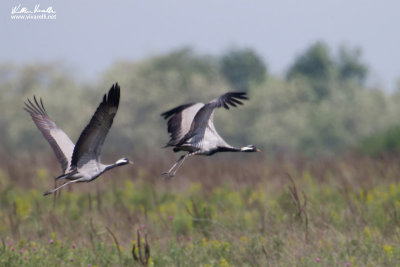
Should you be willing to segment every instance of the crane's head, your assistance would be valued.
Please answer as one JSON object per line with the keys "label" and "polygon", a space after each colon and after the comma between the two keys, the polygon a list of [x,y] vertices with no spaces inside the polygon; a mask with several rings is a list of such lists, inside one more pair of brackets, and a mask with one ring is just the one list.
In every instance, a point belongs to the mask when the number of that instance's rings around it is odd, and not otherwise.
{"label": "crane's head", "polygon": [[261,150],[257,148],[253,145],[250,145],[243,147],[239,150],[242,152],[261,152]]}
{"label": "crane's head", "polygon": [[114,163],[118,166],[120,166],[128,164],[132,164],[134,163],[126,158],[123,158],[118,160]]}

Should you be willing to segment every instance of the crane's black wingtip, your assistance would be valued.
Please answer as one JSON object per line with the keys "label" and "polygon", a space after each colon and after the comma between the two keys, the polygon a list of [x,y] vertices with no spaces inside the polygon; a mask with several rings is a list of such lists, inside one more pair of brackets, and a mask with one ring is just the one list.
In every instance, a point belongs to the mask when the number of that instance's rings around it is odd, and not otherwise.
{"label": "crane's black wingtip", "polygon": [[111,90],[113,90],[120,91],[120,87],[118,83],[119,82],[117,82],[113,84]]}
{"label": "crane's black wingtip", "polygon": [[248,100],[248,97],[245,95],[248,93],[244,92],[229,92],[219,97],[217,101],[217,105],[218,107],[222,107],[228,110],[229,110],[229,106],[236,107],[238,106],[236,105],[243,105],[243,102],[239,101],[242,100]]}
{"label": "crane's black wingtip", "polygon": [[234,92],[232,96],[237,98],[242,99],[248,100],[249,98],[247,96],[247,92]]}
{"label": "crane's black wingtip", "polygon": [[108,93],[109,94],[104,94],[102,103],[106,103],[111,104],[118,107],[119,106],[120,96],[120,87],[118,83],[116,83],[112,85]]}
{"label": "crane's black wingtip", "polygon": [[48,114],[47,113],[45,109],[41,98],[39,98],[39,102],[37,99],[35,95],[33,97],[33,101],[30,100],[32,99],[27,98],[26,102],[24,102],[25,108],[24,106],[24,110],[25,110],[32,115],[33,114],[38,114],[43,116]]}
{"label": "crane's black wingtip", "polygon": [[118,83],[114,83],[116,84],[113,84],[109,92],[109,95],[118,96],[119,98],[120,92],[120,87]]}

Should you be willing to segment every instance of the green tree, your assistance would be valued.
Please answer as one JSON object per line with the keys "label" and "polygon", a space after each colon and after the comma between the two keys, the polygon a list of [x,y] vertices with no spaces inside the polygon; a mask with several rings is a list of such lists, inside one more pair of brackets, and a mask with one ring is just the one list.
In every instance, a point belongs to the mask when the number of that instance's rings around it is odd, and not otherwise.
{"label": "green tree", "polygon": [[327,45],[321,42],[317,42],[308,49],[307,49],[305,53],[301,55],[296,59],[294,64],[290,67],[287,76],[288,80],[289,79],[297,75],[303,75],[315,79],[322,79],[326,80],[331,78],[334,67],[334,62],[331,57]]}
{"label": "green tree", "polygon": [[327,45],[321,42],[317,42],[308,49],[301,55],[296,59],[294,63],[289,69],[286,78],[290,80],[298,76],[305,77],[313,88],[317,99],[320,100],[324,98],[330,94],[330,90],[328,85],[334,76],[335,68],[334,62],[330,55]]}
{"label": "green tree", "polygon": [[345,46],[340,46],[339,51],[337,62],[338,69],[339,79],[346,81],[350,80],[354,80],[360,84],[363,85],[367,76],[368,72],[368,68],[365,64],[360,61],[361,54],[361,49],[357,48],[351,49]]}
{"label": "green tree", "polygon": [[265,80],[267,72],[267,68],[259,55],[258,55],[252,50],[248,48],[243,49],[233,49],[224,54],[220,59],[221,71],[222,76],[231,84],[231,86],[237,90],[243,91],[247,91],[252,84],[256,85],[261,83]]}
{"label": "green tree", "polygon": [[182,86],[187,90],[186,86],[190,83],[190,79],[197,74],[204,76],[207,78],[211,78],[218,69],[217,60],[212,56],[201,55],[197,55],[190,47],[184,47],[168,54],[153,58],[152,64],[150,68],[154,71],[161,73],[165,73],[174,71],[177,72],[182,80]]}

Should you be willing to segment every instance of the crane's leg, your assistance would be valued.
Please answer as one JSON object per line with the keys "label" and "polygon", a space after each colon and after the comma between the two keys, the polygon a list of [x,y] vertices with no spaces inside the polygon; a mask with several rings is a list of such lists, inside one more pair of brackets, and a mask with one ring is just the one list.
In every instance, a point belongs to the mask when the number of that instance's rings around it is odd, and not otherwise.
{"label": "crane's leg", "polygon": [[175,176],[175,175],[177,171],[181,166],[186,158],[194,154],[190,153],[190,154],[186,154],[183,158],[179,163],[171,175],[173,176],[171,177]]}
{"label": "crane's leg", "polygon": [[177,171],[181,166],[186,158],[193,155],[197,154],[197,152],[193,152],[181,156],[175,164],[171,167],[169,171],[162,174],[162,175],[168,177],[166,178],[170,178],[174,177]]}
{"label": "crane's leg", "polygon": [[[171,178],[175,175],[176,171],[172,174],[171,173],[174,169],[179,163],[184,161],[184,160],[188,154],[184,155],[182,155],[174,165],[170,168],[168,172],[163,173],[162,175],[168,177],[166,178]],[[179,167],[181,165],[180,163]]]}
{"label": "crane's leg", "polygon": [[[57,194],[56,192],[53,196],[53,210],[55,210],[56,204]],[[57,182],[58,181],[54,180],[54,188],[58,187],[57,186]]]}
{"label": "crane's leg", "polygon": [[67,182],[60,186],[52,190],[47,191],[42,195],[45,196],[51,194],[55,192],[65,186],[72,183],[79,182],[85,180],[82,178],[81,178]]}
{"label": "crane's leg", "polygon": [[65,179],[77,173],[77,169],[74,170],[68,173],[64,174],[61,175],[55,178],[56,181],[60,179]]}

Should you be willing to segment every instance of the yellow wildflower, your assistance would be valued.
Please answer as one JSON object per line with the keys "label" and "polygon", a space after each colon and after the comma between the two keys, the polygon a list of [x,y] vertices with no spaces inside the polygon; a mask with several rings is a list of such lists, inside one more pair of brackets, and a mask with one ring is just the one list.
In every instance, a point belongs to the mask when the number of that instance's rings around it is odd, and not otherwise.
{"label": "yellow wildflower", "polygon": [[229,267],[230,265],[226,259],[224,258],[222,258],[220,262],[220,265],[218,266],[223,267]]}
{"label": "yellow wildflower", "polygon": [[367,225],[364,229],[364,232],[367,237],[367,238],[371,238],[371,231],[369,227]]}
{"label": "yellow wildflower", "polygon": [[393,249],[391,245],[384,245],[382,246],[384,251],[389,255],[392,255],[393,253]]}
{"label": "yellow wildflower", "polygon": [[206,238],[203,237],[201,241],[202,241],[202,245],[203,247],[207,247],[208,243]]}

